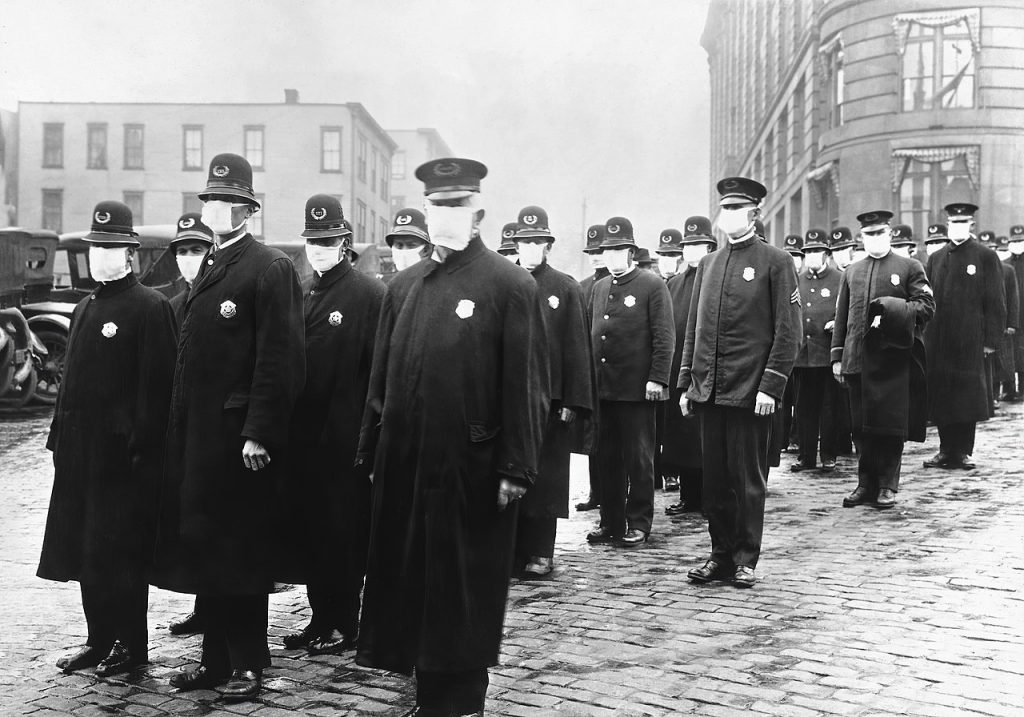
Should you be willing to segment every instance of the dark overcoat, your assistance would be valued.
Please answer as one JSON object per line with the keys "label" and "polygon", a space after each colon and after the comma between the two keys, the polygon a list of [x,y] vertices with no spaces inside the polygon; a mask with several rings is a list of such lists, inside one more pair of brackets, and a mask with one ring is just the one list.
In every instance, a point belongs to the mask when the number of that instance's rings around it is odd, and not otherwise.
{"label": "dark overcoat", "polygon": [[694,413],[683,416],[678,403],[684,391],[677,384],[689,311],[695,283],[696,267],[684,266],[683,271],[669,278],[666,284],[671,298],[676,336],[670,374],[670,397],[665,407],[665,418],[662,447],[662,471],[670,473],[686,468],[702,468],[702,456],[699,429],[699,420]]}
{"label": "dark overcoat", "polygon": [[187,286],[185,289],[169,299],[169,303],[175,318],[176,326],[180,327],[184,319],[185,308],[190,289]]}
{"label": "dark overcoat", "polygon": [[[926,405],[925,356],[922,335],[925,326],[935,312],[933,292],[921,264],[915,259],[903,257],[891,252],[880,259],[868,257],[852,264],[842,273],[832,339],[831,361],[840,361],[844,375],[861,375],[862,426],[853,426],[854,432],[893,436],[915,441],[925,441],[926,423]],[[880,334],[868,341],[871,323],[875,314],[882,316],[880,329],[872,330]]]}
{"label": "dark overcoat", "polygon": [[1016,274],[1012,265],[1007,262],[1001,262],[1004,278],[1004,283],[1007,311],[1006,328],[1014,330],[1014,334],[1005,333],[1000,341],[997,353],[998,371],[997,377],[1002,382],[1012,382],[1016,371],[1020,368],[1024,368],[1024,363],[1017,365],[1015,353],[1016,336],[1021,332],[1020,307],[1020,297]]}
{"label": "dark overcoat", "polygon": [[54,452],[55,475],[37,576],[60,581],[72,580],[121,588],[146,584],[152,559],[165,437],[173,371],[176,330],[170,305],[162,294],[139,284],[133,273],[124,278],[101,285],[78,304],[73,312],[64,373],[46,446]]}
{"label": "dark overcoat", "polygon": [[354,466],[370,374],[376,329],[385,288],[384,282],[354,270],[348,258],[322,275],[314,275],[306,284],[304,295],[306,382],[293,410],[288,477],[280,487],[278,504],[284,517],[277,539],[283,543],[275,581],[301,584],[326,575],[340,575],[362,581],[369,535],[370,495],[369,473]]}
{"label": "dark overcoat", "polygon": [[549,362],[551,408],[545,429],[536,483],[522,500],[519,510],[527,516],[541,518],[568,517],[570,453],[572,449],[573,427],[561,421],[557,414],[561,407],[573,408],[577,415],[576,422],[589,421],[596,399],[596,378],[593,371],[589,329],[582,289],[573,278],[551,267],[545,262],[532,272],[542,309]]}
{"label": "dark overcoat", "polygon": [[488,250],[477,236],[464,251],[451,253],[443,264],[427,259],[397,274],[388,285],[381,311],[359,456],[364,459],[379,429],[375,459],[371,535],[357,660],[360,664],[408,674],[415,668],[432,671],[469,670],[494,665],[498,657],[514,549],[517,512],[515,505],[499,512],[496,501],[501,478],[531,484],[535,481],[543,432],[549,408],[548,357],[537,286],[529,273]]}
{"label": "dark overcoat", "polygon": [[611,274],[606,268],[596,269],[592,275],[586,277],[580,281],[580,285],[584,298],[587,309],[588,317],[590,314],[590,310],[595,286],[597,281]]}
{"label": "dark overcoat", "polygon": [[[284,253],[259,243],[248,234],[232,244],[207,255],[189,294],[180,331],[173,387],[155,585],[175,591],[221,595],[258,593],[271,590],[276,512],[274,486],[286,473],[286,452],[292,408],[304,382],[305,368],[301,288],[293,265]],[[241,454],[247,438],[263,444],[270,454],[270,465],[257,472],[245,468]]]}
{"label": "dark overcoat", "polygon": [[1014,337],[1014,361],[1015,371],[1024,372],[1024,326],[1024,316],[1021,316],[1020,303],[1024,303],[1024,254],[1020,255],[1012,255],[1003,262],[1013,270],[1016,279],[1018,300],[1018,321],[1020,325]]}
{"label": "dark overcoat", "polygon": [[795,364],[796,368],[818,368],[830,366],[830,352],[833,332],[825,329],[826,324],[834,320],[840,282],[843,273],[826,263],[820,272],[811,272],[808,268],[801,271],[798,278],[802,304],[802,345]]}
{"label": "dark overcoat", "polygon": [[988,420],[990,412],[983,347],[998,348],[1006,326],[1006,310],[1003,275],[997,254],[972,237],[959,245],[951,242],[928,258],[926,269],[935,296],[935,315],[925,333],[925,344],[928,361],[929,419],[937,426]]}

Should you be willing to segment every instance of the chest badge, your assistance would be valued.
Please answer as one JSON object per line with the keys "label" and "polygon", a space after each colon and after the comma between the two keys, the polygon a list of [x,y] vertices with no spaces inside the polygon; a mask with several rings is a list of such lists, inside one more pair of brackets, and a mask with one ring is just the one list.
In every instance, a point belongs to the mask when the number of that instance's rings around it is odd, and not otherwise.
{"label": "chest badge", "polygon": [[118,329],[117,325],[113,322],[107,322],[102,326],[101,331],[102,336],[106,338],[111,338],[115,336]]}
{"label": "chest badge", "polygon": [[548,302],[549,306],[553,309],[557,309],[560,305],[560,301],[558,297],[554,295],[548,296]]}
{"label": "chest badge", "polygon": [[966,273],[971,276],[975,275],[977,270],[976,271],[976,266],[973,264],[968,264],[966,268]]}
{"label": "chest badge", "polygon": [[752,281],[755,277],[755,269],[749,266],[743,269],[742,276],[743,279],[748,282]]}
{"label": "chest badge", "polygon": [[831,295],[831,291],[827,288],[823,288],[820,293],[821,297],[824,298],[829,298]]}
{"label": "chest badge", "polygon": [[899,286],[900,284],[900,278],[898,274],[895,273],[891,275],[890,280],[893,286]]}
{"label": "chest badge", "polygon": [[475,308],[475,304],[472,300],[464,299],[459,301],[455,310],[456,315],[461,319],[467,319],[473,315]]}
{"label": "chest badge", "polygon": [[229,319],[234,317],[237,313],[237,308],[235,303],[229,300],[226,300],[220,306],[220,313],[222,317]]}
{"label": "chest badge", "polygon": [[328,323],[332,326],[337,326],[341,323],[343,316],[340,311],[334,311],[329,314],[328,319]]}
{"label": "chest badge", "polygon": [[636,297],[633,295],[627,295],[624,300],[624,306],[631,308],[636,305]]}

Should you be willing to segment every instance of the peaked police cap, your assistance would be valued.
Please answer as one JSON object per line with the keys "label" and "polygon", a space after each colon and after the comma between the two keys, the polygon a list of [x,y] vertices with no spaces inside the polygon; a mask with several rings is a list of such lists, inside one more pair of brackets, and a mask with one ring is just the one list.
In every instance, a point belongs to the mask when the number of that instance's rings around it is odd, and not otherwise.
{"label": "peaked police cap", "polygon": [[903,224],[899,224],[892,227],[892,235],[891,246],[912,246],[916,245],[913,236],[913,230],[909,225]]}
{"label": "peaked police cap", "polygon": [[663,255],[675,255],[682,254],[682,245],[683,237],[681,232],[673,228],[667,228],[662,231],[659,237],[659,244],[655,252]]}
{"label": "peaked police cap", "polygon": [[818,228],[814,228],[807,231],[805,235],[805,239],[803,247],[804,251],[817,250],[830,250],[831,246],[829,233],[822,229]]}
{"label": "peaked police cap", "polygon": [[385,237],[386,242],[390,247],[396,239],[405,238],[412,238],[421,240],[426,243],[430,242],[424,212],[414,208],[405,208],[396,213],[392,229]]}
{"label": "peaked police cap", "polygon": [[633,235],[633,228],[631,222],[624,217],[612,217],[605,223],[605,236],[600,246],[601,249],[611,249],[629,246],[637,247]]}
{"label": "peaked police cap", "polygon": [[589,227],[587,231],[585,247],[583,251],[586,253],[591,253],[599,251],[605,236],[605,226],[602,224],[596,224]]}
{"label": "peaked police cap", "polygon": [[175,238],[169,243],[172,252],[176,246],[187,241],[198,241],[212,247],[214,240],[214,232],[202,222],[200,212],[189,212],[182,215],[177,222]]}
{"label": "peaked police cap", "polygon": [[441,158],[428,161],[417,168],[415,174],[416,178],[424,183],[424,194],[429,195],[442,192],[479,192],[482,179],[487,176],[487,167],[478,161],[462,158]]}
{"label": "peaked police cap", "polygon": [[340,201],[334,196],[327,194],[315,194],[308,199],[305,206],[305,229],[301,235],[305,238],[327,238],[352,236],[352,231],[344,216]]}
{"label": "peaked police cap", "polygon": [[134,237],[138,236],[133,227],[133,218],[131,210],[126,204],[112,200],[99,202],[95,207],[92,217],[90,232],[83,240],[92,243],[116,246],[136,247],[140,246],[140,242]]}
{"label": "peaked police cap", "polygon": [[252,181],[253,175],[251,165],[244,157],[231,153],[222,153],[217,155],[211,160],[206,187],[203,191],[198,194],[200,200],[207,201],[211,196],[221,195],[243,200],[259,209],[260,205],[254,194]]}

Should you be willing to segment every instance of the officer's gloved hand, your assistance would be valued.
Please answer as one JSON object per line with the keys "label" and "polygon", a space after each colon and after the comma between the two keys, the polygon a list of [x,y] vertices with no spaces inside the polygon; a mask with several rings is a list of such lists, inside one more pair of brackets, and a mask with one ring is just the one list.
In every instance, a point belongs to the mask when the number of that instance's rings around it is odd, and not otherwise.
{"label": "officer's gloved hand", "polygon": [[842,371],[842,366],[840,361],[836,361],[832,363],[832,369],[833,375],[836,381],[842,386],[846,385],[845,379],[843,378]]}
{"label": "officer's gloved hand", "polygon": [[834,328],[835,322],[834,320],[829,320],[831,321],[826,322],[824,326],[824,331],[827,332],[832,332]]}
{"label": "officer's gloved hand", "polygon": [[503,511],[510,503],[523,497],[526,492],[526,487],[503,476],[499,485],[497,506],[499,511]]}
{"label": "officer's gloved hand", "polygon": [[690,412],[689,400],[684,393],[680,398],[679,405],[681,412],[683,416],[689,416]]}
{"label": "officer's gloved hand", "polygon": [[271,460],[269,453],[263,445],[256,441],[251,439],[247,439],[242,451],[242,456],[245,467],[256,472],[269,465]]}
{"label": "officer's gloved hand", "polygon": [[645,390],[645,399],[649,401],[659,401],[667,399],[667,389],[660,383],[653,381],[648,381]]}
{"label": "officer's gloved hand", "polygon": [[754,411],[756,415],[763,416],[771,415],[776,409],[776,399],[768,394],[758,391],[755,400],[755,404]]}

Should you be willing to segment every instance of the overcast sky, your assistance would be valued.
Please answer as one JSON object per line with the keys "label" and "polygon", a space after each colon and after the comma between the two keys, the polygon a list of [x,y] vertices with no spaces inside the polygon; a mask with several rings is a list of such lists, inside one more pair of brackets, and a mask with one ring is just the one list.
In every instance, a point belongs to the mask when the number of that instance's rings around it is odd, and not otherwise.
{"label": "overcast sky", "polygon": [[384,128],[435,127],[458,155],[480,159],[491,169],[483,189],[488,208],[485,239],[495,247],[501,224],[515,219],[519,207],[536,203],[548,209],[553,230],[562,241],[553,263],[567,269],[579,246],[584,198],[588,225],[619,214],[632,219],[640,244],[653,248],[663,227],[680,227],[688,215],[707,213],[709,116],[707,60],[699,41],[707,10],[707,0],[310,0],[3,0],[0,16],[0,107],[16,109],[18,101],[283,101],[283,88],[298,88],[301,102],[361,102]]}

